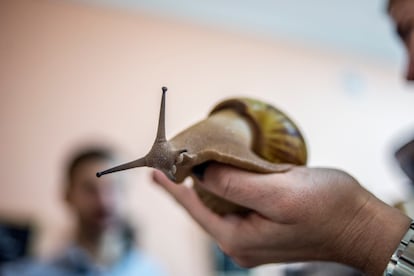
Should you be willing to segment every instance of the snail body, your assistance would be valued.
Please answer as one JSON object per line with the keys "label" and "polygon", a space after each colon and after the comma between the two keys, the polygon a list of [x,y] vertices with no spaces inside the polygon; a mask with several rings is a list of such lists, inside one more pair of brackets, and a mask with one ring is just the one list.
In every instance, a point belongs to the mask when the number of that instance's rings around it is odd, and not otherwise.
{"label": "snail body", "polygon": [[203,202],[210,208],[218,214],[236,213],[242,214],[250,210],[225,200],[202,189],[196,176],[202,173],[203,168],[210,162],[217,162],[229,165],[245,170],[258,173],[279,173],[287,171],[294,165],[305,165],[307,158],[306,145],[302,135],[295,124],[282,112],[272,106],[257,100],[245,98],[235,98],[224,101],[215,106],[207,118],[184,130],[167,142],[165,135],[165,98],[166,88],[163,91],[157,137],[151,150],[145,157],[110,169],[97,174],[97,176],[131,168],[146,166],[153,167],[161,170],[172,180],[177,183],[182,182],[187,176],[192,176],[194,183],[194,188]]}

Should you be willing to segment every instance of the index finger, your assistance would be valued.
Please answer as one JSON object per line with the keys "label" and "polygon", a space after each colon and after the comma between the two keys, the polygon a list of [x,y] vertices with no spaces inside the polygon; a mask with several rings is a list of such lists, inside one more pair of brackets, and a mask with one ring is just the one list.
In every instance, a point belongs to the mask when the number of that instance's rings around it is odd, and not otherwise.
{"label": "index finger", "polygon": [[227,232],[231,230],[232,224],[224,218],[211,211],[201,201],[194,190],[183,185],[177,184],[171,181],[160,171],[154,171],[152,175],[154,181],[175,198],[178,203],[183,206],[193,219],[208,233],[216,239],[222,238]]}

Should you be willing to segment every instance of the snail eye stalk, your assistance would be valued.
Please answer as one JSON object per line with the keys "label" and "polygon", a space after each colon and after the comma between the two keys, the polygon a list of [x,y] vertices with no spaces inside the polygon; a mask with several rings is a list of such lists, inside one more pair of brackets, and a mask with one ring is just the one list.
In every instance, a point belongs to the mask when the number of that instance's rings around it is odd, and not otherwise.
{"label": "snail eye stalk", "polygon": [[181,149],[183,150],[173,150],[166,138],[165,131],[165,101],[166,97],[167,87],[162,87],[162,96],[159,116],[157,134],[153,145],[150,151],[143,157],[138,159],[97,173],[96,176],[100,177],[107,174],[139,167],[151,167],[159,169],[165,173],[171,180],[175,180],[174,176],[176,171],[175,161],[179,159],[178,156],[179,155],[187,150]]}

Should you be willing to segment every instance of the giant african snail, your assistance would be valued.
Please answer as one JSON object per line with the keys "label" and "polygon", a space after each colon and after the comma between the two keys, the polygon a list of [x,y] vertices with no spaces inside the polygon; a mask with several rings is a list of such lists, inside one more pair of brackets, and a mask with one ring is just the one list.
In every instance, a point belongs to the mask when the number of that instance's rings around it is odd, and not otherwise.
{"label": "giant african snail", "polygon": [[293,165],[305,165],[307,158],[307,150],[303,137],[295,124],[284,114],[272,106],[257,100],[244,98],[236,98],[223,101],[214,107],[207,118],[186,129],[167,142],[165,135],[165,95],[168,88],[162,87],[163,91],[156,139],[149,153],[140,159],[97,173],[98,177],[105,174],[137,167],[146,166],[156,168],[164,172],[172,181],[180,183],[188,176],[192,176],[194,183],[194,187],[202,201],[215,212],[220,214],[233,213],[244,213],[250,210],[218,197],[202,189],[197,177],[208,162],[217,162],[226,164],[256,173],[278,173],[288,171]]}

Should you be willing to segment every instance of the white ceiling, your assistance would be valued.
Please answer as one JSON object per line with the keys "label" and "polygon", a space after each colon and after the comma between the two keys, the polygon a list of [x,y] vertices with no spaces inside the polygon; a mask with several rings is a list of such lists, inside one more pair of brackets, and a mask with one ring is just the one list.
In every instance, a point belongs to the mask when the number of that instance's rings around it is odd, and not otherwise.
{"label": "white ceiling", "polygon": [[310,45],[365,56],[399,65],[403,61],[404,52],[393,32],[393,27],[386,13],[386,0],[248,0],[112,0],[75,0],[77,1],[139,11],[159,15],[177,18],[185,21],[228,29],[233,31],[258,34],[273,38],[286,38]]}

